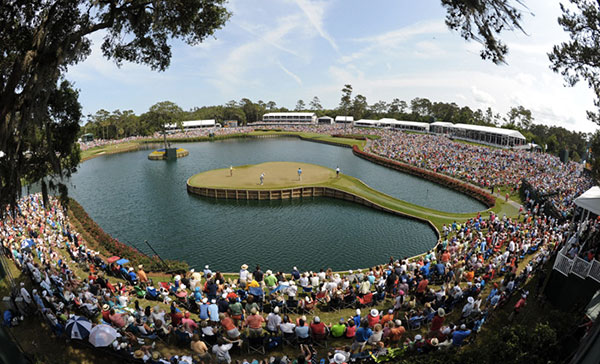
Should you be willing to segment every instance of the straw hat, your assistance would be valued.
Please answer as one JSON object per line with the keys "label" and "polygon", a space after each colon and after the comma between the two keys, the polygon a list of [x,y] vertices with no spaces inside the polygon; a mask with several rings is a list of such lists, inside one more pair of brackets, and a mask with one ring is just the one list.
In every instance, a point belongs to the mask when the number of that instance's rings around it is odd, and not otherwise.
{"label": "straw hat", "polygon": [[141,350],[136,350],[133,355],[135,359],[140,359],[144,357],[144,352]]}
{"label": "straw hat", "polygon": [[245,269],[243,270],[248,269],[248,265],[247,264],[243,264],[241,267],[241,269]]}
{"label": "straw hat", "polygon": [[438,314],[438,316],[443,317],[445,316],[445,311],[444,309],[440,307],[437,312]]}
{"label": "straw hat", "polygon": [[103,311],[108,311],[110,308],[108,304],[104,304],[102,307]]}
{"label": "straw hat", "polygon": [[138,269],[142,269],[143,267],[142,263],[141,265],[140,263],[138,266]]}
{"label": "straw hat", "polygon": [[439,345],[439,340],[436,338],[432,338],[430,342],[431,345],[434,346],[434,347]]}

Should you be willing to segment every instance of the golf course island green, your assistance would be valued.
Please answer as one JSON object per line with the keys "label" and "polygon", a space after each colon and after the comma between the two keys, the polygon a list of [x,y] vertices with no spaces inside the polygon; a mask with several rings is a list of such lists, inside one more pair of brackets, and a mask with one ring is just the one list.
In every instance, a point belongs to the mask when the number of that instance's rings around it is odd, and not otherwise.
{"label": "golf course island green", "polygon": [[[340,199],[361,204],[365,206],[397,215],[416,219],[428,223],[438,234],[443,224],[450,224],[456,220],[465,218],[469,214],[458,214],[439,211],[412,204],[385,194],[370,187],[360,180],[342,173],[336,176],[336,170],[313,164],[294,162],[269,162],[254,165],[234,166],[226,168],[207,171],[194,175],[187,180],[187,187],[188,193],[216,199],[257,200],[273,200],[312,197],[327,197]],[[301,179],[298,174],[298,168],[302,170]],[[263,177],[261,185],[261,174]]]}

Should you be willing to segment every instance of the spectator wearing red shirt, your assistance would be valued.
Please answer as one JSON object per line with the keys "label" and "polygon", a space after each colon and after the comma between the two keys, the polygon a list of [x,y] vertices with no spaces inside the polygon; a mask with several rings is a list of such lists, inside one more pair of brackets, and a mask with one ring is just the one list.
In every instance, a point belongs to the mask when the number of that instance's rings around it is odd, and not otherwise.
{"label": "spectator wearing red shirt", "polygon": [[311,333],[311,336],[324,336],[326,332],[325,326],[320,320],[319,316],[315,316],[313,320],[313,323],[311,323],[309,328]]}
{"label": "spectator wearing red shirt", "polygon": [[439,308],[436,315],[434,317],[431,322],[430,332],[430,336],[436,336],[438,332],[441,328],[445,320],[445,311],[443,308]]}
{"label": "spectator wearing red shirt", "polygon": [[193,333],[198,327],[198,325],[194,320],[190,318],[190,312],[186,312],[184,317],[181,321],[181,322],[185,328],[189,333]]}
{"label": "spectator wearing red shirt", "polygon": [[374,327],[375,324],[379,323],[380,319],[379,312],[377,309],[372,309],[367,317],[367,322],[368,320],[369,327]]}

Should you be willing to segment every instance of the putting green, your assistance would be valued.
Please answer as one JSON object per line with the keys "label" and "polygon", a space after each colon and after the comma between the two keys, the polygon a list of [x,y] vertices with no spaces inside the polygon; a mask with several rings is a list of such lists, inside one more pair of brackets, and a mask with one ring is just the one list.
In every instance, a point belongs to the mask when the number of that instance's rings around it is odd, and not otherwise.
{"label": "putting green", "polygon": [[[234,166],[231,174],[230,168],[228,168],[206,171],[193,176],[187,181],[190,185],[198,187],[221,188],[268,189],[285,188],[305,186],[311,186],[319,184],[325,184],[337,178],[334,170],[324,167],[312,164],[296,162],[268,162],[254,165]],[[264,173],[263,185],[260,185],[260,175]],[[301,180],[298,176],[298,168],[302,169]]]}

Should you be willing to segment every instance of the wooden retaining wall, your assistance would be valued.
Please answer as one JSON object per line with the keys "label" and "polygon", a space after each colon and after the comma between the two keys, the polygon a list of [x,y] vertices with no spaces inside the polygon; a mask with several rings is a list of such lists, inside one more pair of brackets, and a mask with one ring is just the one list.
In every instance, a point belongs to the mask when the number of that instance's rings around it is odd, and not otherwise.
{"label": "wooden retaining wall", "polygon": [[390,213],[395,215],[420,221],[428,224],[436,234],[439,241],[440,234],[438,230],[431,221],[408,214],[376,204],[365,198],[358,195],[334,188],[326,187],[301,187],[285,189],[267,190],[229,189],[191,186],[188,182],[187,187],[188,193],[199,195],[205,197],[219,199],[250,200],[278,200],[308,197],[329,197],[356,203],[380,211]]}

